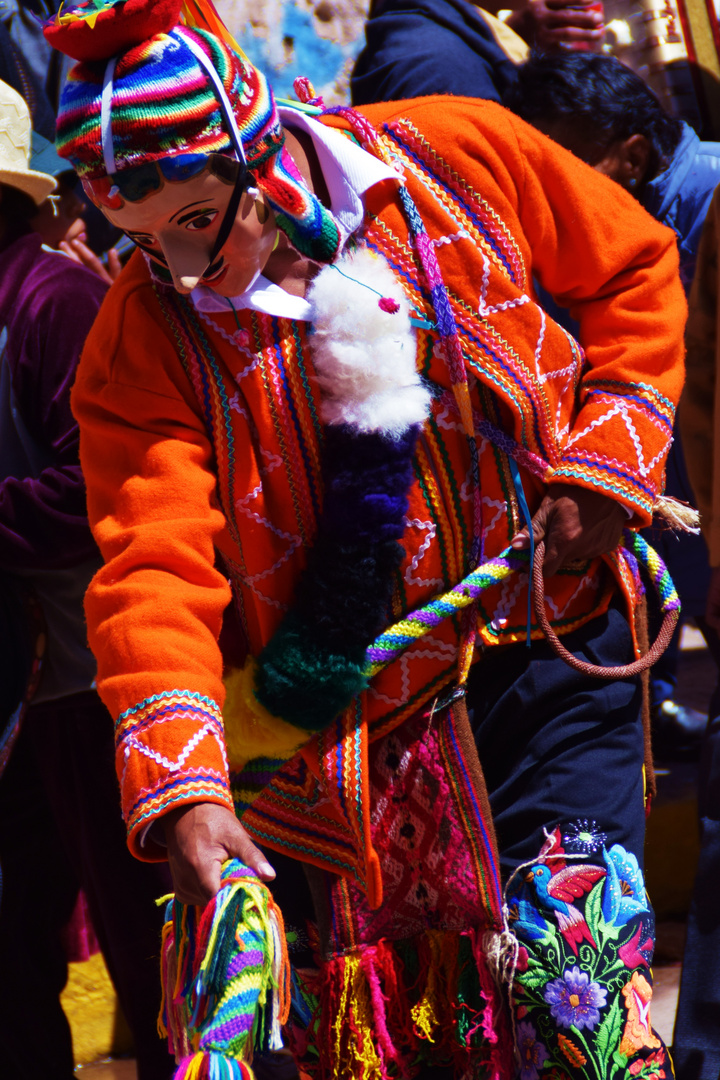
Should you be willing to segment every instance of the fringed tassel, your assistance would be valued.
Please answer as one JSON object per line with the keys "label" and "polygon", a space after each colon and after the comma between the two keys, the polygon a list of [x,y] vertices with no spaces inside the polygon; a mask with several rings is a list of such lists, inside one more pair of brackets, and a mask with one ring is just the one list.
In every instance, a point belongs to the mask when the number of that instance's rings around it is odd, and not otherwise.
{"label": "fringed tassel", "polygon": [[696,534],[700,533],[700,517],[698,511],[690,505],[670,496],[663,495],[656,497],[653,506],[653,516],[661,518],[666,526],[676,531],[682,531]]}
{"label": "fringed tassel", "polygon": [[[494,1063],[499,1042],[493,1024],[501,1010],[500,997],[480,955],[476,958],[471,937],[448,931],[429,931],[411,942],[395,943],[383,941],[334,957],[324,965],[315,1033],[320,1056],[320,1074],[323,1080],[387,1080],[391,1077],[408,1078],[416,1075],[418,1059],[431,1059],[436,1063],[452,1062],[459,1074],[473,1061],[485,1060],[489,1080],[498,1080],[503,1073]],[[482,974],[476,968],[476,960],[483,964]]]}
{"label": "fringed tassel", "polygon": [[428,931],[420,941],[419,956],[421,972],[424,978],[419,1000],[411,1009],[414,1028],[418,1037],[451,1051],[455,1024],[453,1005],[457,998],[458,972],[458,943],[452,948],[447,948],[447,935],[441,931]]}
{"label": "fringed tassel", "polygon": [[273,942],[272,955],[272,983],[273,987],[269,1034],[267,1046],[270,1051],[277,1051],[283,1048],[282,1028],[288,1019],[291,1005],[292,989],[292,975],[281,909],[271,899],[268,908],[268,920]]}
{"label": "fringed tassel", "polygon": [[174,1080],[254,1080],[250,1065],[254,1048],[264,1052],[283,1048],[281,1028],[287,1021],[290,1005],[290,971],[282,916],[265,885],[237,859],[224,865],[221,890],[204,909],[192,908],[171,900],[162,941],[163,1006],[158,1028],[168,1035],[170,1049],[180,1063]]}
{"label": "fringed tassel", "polygon": [[161,1010],[158,1022],[158,1033],[168,1039],[168,1048],[178,1061],[190,1054],[192,1050],[188,1039],[182,1011],[175,1003],[180,1000],[180,987],[178,979],[178,953],[183,947],[182,940],[179,950],[175,943],[175,930],[172,919],[172,902],[167,907],[166,920],[162,930],[161,953],[161,977],[162,993]]}
{"label": "fringed tassel", "polygon": [[213,1052],[209,1053],[201,1052],[182,1059],[174,1075],[174,1080],[255,1080],[255,1076],[251,1068],[245,1063],[218,1053]]}
{"label": "fringed tassel", "polygon": [[361,955],[355,954],[336,957],[329,961],[324,972],[320,1017],[320,1054],[323,1078],[330,1080],[381,1080],[388,1074],[383,1065],[383,1051],[376,1045],[372,996],[365,976]]}
{"label": "fringed tassel", "polygon": [[364,950],[361,956],[361,967],[368,984],[373,1011],[375,1030],[378,1043],[379,1055],[384,1064],[389,1061],[394,1063],[398,1068],[400,1077],[406,1077],[408,1073],[399,1049],[393,1041],[391,1032],[399,1033],[402,1042],[403,1031],[407,1023],[402,1006],[405,993],[399,964],[391,946],[385,941],[380,941],[377,945]]}
{"label": "fringed tassel", "polygon": [[500,1080],[515,1073],[514,1058],[514,1029],[511,1023],[511,992],[519,957],[519,942],[507,925],[502,931],[488,931],[483,934],[473,931],[468,934],[480,982],[480,994],[486,1004],[481,1017],[483,1035],[491,1049],[486,1080]]}

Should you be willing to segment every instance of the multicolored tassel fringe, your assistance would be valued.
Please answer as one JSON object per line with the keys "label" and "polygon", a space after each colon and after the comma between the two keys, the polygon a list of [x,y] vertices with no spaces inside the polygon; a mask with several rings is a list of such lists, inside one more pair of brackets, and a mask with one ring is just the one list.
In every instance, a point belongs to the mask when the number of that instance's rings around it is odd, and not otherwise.
{"label": "multicolored tassel fringe", "polygon": [[[390,1077],[409,1078],[415,1076],[421,1061],[454,1065],[458,1076],[470,1070],[491,1080],[511,1075],[512,1039],[508,1037],[498,991],[485,963],[480,940],[473,932],[428,931],[415,938],[396,942],[383,940],[336,955],[326,962],[314,994],[316,1001],[308,1031],[289,1029],[300,1064],[315,1080],[385,1080]],[[308,1038],[320,1054],[312,1063],[302,1058]]]}
{"label": "multicolored tassel fringe", "polygon": [[163,998],[159,1029],[179,1063],[174,1080],[255,1080],[251,1065],[254,1050],[265,1052],[283,1048],[281,1027],[288,1019],[290,1004],[290,972],[282,915],[265,886],[250,869],[235,858],[224,864],[220,892],[204,909],[186,906],[171,898],[163,931],[161,963]]}
{"label": "multicolored tassel fringe", "polygon": [[214,1052],[209,1053],[199,1052],[191,1057],[183,1059],[175,1074],[174,1080],[254,1080],[254,1075],[251,1068],[244,1063]]}

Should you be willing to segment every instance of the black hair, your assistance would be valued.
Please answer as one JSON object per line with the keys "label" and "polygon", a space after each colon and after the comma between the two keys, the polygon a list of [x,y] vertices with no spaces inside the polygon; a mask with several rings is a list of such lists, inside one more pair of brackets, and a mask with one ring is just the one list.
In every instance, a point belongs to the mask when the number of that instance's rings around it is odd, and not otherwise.
{"label": "black hair", "polygon": [[551,125],[553,138],[591,165],[596,164],[612,144],[638,134],[645,136],[650,146],[650,153],[644,182],[649,181],[666,168],[682,137],[682,123],[668,114],[654,94],[638,75],[616,58],[578,51],[570,51],[560,54],[533,56],[519,68],[517,84],[503,103],[528,123],[541,128]]}
{"label": "black hair", "polygon": [[0,186],[1,197],[0,202],[0,216],[8,227],[12,228],[25,224],[31,220],[39,209],[32,197],[19,189],[3,183]]}

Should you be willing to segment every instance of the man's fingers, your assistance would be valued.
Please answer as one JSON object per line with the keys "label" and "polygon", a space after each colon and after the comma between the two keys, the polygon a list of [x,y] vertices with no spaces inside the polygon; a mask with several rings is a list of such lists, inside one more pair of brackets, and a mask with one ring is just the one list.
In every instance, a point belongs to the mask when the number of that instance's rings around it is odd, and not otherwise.
{"label": "man's fingers", "polygon": [[260,850],[254,844],[244,830],[240,829],[232,845],[228,845],[228,855],[233,855],[241,860],[248,866],[255,870],[263,880],[273,880],[276,875],[274,870]]}
{"label": "man's fingers", "polygon": [[70,246],[81,263],[108,284],[112,284],[112,279],[103,265],[102,261],[91,249],[78,238],[70,241]]}
{"label": "man's fingers", "polygon": [[592,4],[572,7],[567,7],[567,0],[545,0],[545,11],[541,17],[544,22],[550,18],[561,19],[567,24],[584,26],[585,25],[600,25],[603,21],[603,13],[593,8]]}
{"label": "man's fingers", "polygon": [[542,36],[547,43],[563,44],[572,43],[590,43],[600,40],[605,32],[604,27],[597,28],[593,27],[581,28],[575,25],[560,25],[552,27],[545,27]]}
{"label": "man's fingers", "polygon": [[82,262],[77,253],[73,249],[69,242],[62,240],[59,245],[59,250],[63,251],[70,258],[77,263],[82,265]]}
{"label": "man's fingers", "polygon": [[571,36],[585,36],[592,35],[596,36],[602,33],[604,29],[602,19],[595,13],[573,13],[571,18],[565,11],[549,12],[542,25],[545,32],[555,32],[563,30]]}
{"label": "man's fingers", "polygon": [[[545,538],[548,524],[548,517],[552,509],[552,502],[545,498],[541,505],[532,519],[533,535],[535,543]],[[529,548],[529,531],[526,525],[513,538],[511,542],[511,547],[515,550],[523,550]]]}
{"label": "man's fingers", "polygon": [[220,867],[220,861],[206,863],[198,867],[181,866],[171,856],[170,863],[176,898],[182,903],[197,906],[205,906],[219,891],[221,882]]}
{"label": "man's fingers", "polygon": [[557,546],[551,541],[547,541],[546,552],[543,562],[543,566],[544,576],[548,578],[553,576],[562,566],[564,559],[564,553],[559,552]]}
{"label": "man's fingers", "polygon": [[262,880],[273,880],[275,872],[228,807],[207,803],[200,803],[170,811],[162,818],[168,849],[168,855],[177,897],[183,903],[205,905],[216,895],[221,886],[221,867],[229,858],[236,857],[256,872]]}
{"label": "man's fingers", "polygon": [[599,32],[588,30],[579,30],[569,27],[551,30],[545,29],[538,33],[536,41],[539,47],[553,51],[566,48],[570,45],[591,44],[601,39],[605,30]]}
{"label": "man's fingers", "polygon": [[204,862],[198,869],[197,876],[197,885],[203,904],[208,902],[219,892],[221,885],[221,860]]}
{"label": "man's fingers", "polygon": [[110,278],[113,282],[118,278],[122,270],[122,265],[119,253],[115,248],[111,248],[107,254],[107,271]]}
{"label": "man's fingers", "polygon": [[523,550],[528,548],[529,544],[529,535],[527,527],[525,527],[512,538],[511,547],[516,550]]}
{"label": "man's fingers", "polygon": [[543,17],[542,24],[545,28],[552,29],[563,27],[585,30],[597,30],[603,27],[603,17],[600,13],[588,10],[570,9],[565,7],[555,10],[548,9]]}

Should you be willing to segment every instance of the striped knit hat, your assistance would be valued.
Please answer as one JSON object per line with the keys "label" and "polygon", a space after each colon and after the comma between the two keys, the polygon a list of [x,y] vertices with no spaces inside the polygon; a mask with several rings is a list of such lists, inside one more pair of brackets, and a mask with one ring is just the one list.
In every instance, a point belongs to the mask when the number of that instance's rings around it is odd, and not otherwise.
{"label": "striped knit hat", "polygon": [[[164,174],[178,180],[199,170],[208,154],[218,153],[233,156],[233,141],[217,88],[207,70],[208,61],[218,76],[236,123],[242,150],[254,181],[268,199],[280,227],[298,251],[317,262],[331,263],[340,246],[340,231],[332,215],[309,190],[284,145],[284,134],[270,86],[262,73],[208,31],[178,26],[133,46],[109,62],[103,57],[74,66],[63,91],[58,119],[57,149],[61,156],[69,159],[89,188],[93,198],[113,209],[122,205],[122,196],[132,199],[132,181],[139,167],[158,162]],[[62,49],[62,27],[53,24],[52,43]],[[103,140],[103,112],[107,129]],[[207,58],[204,66],[197,53]]]}

